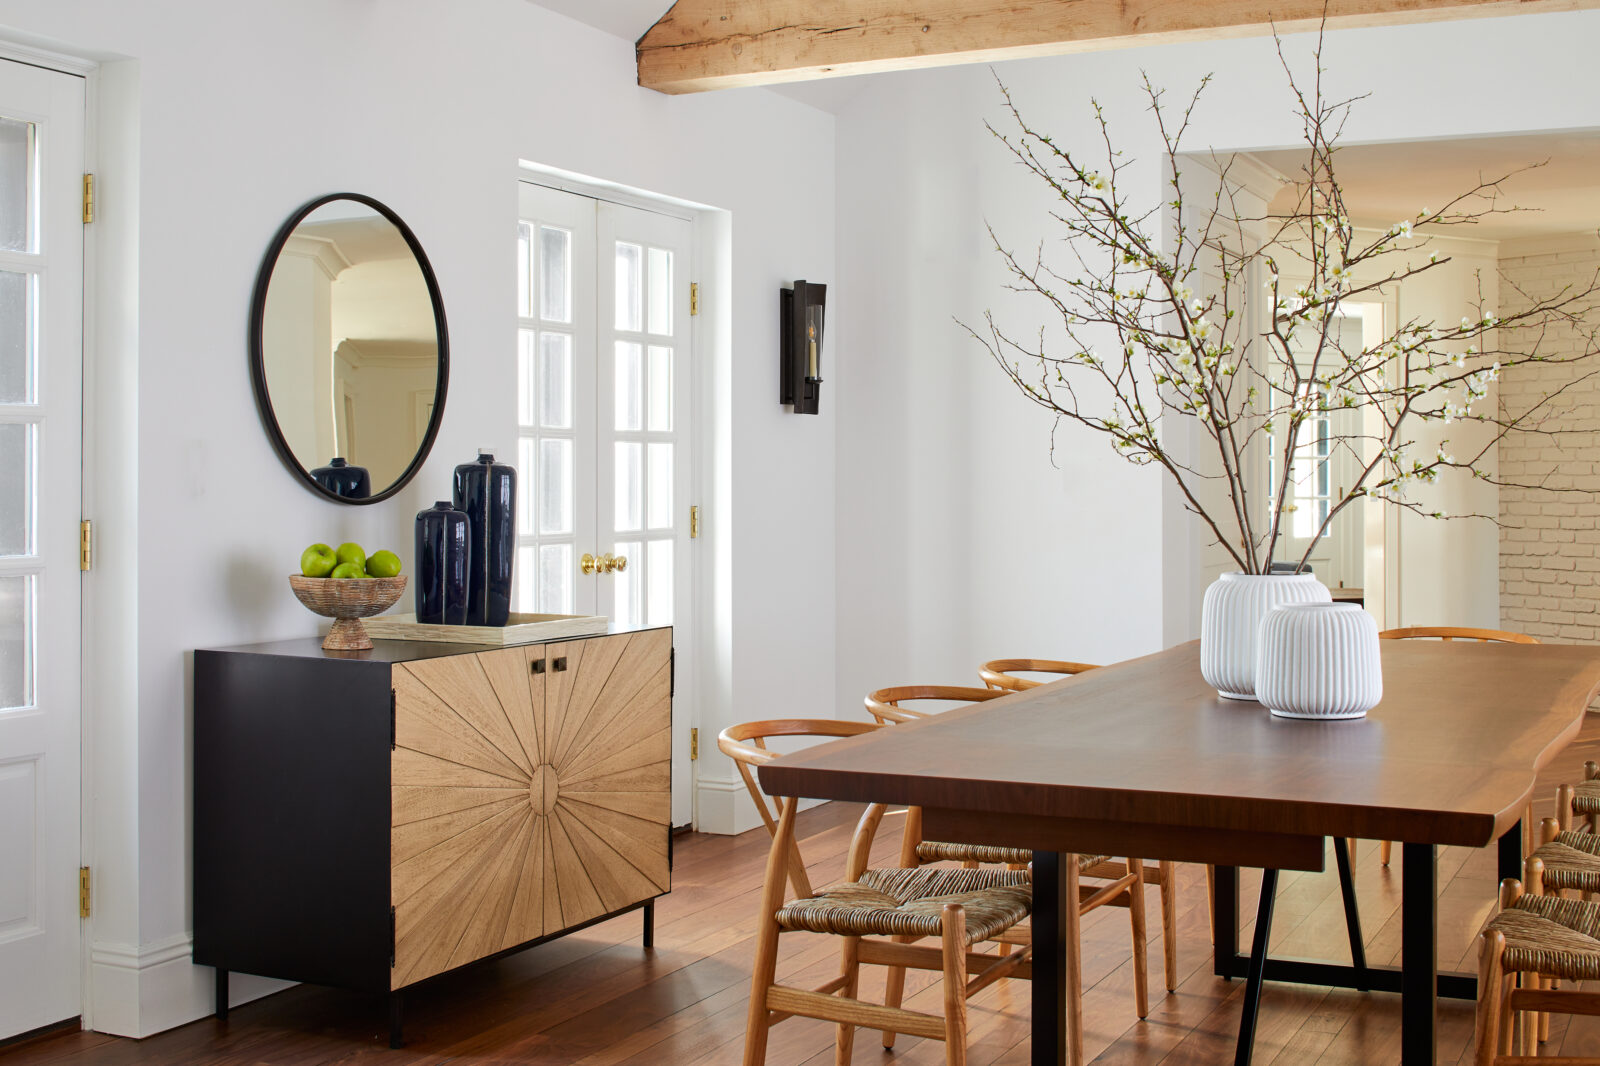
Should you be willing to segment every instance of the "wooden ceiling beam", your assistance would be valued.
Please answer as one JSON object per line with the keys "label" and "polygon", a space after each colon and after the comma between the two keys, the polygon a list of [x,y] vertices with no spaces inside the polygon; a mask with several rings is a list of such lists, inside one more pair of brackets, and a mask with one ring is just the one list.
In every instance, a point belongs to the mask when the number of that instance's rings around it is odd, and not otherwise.
{"label": "wooden ceiling beam", "polygon": [[1600,0],[1329,0],[1277,0],[1273,4],[1240,0],[679,0],[636,44],[639,85],[674,94],[966,63],[983,62],[1182,41],[1256,35],[1313,29],[1326,13],[1330,27],[1366,26],[1600,7]]}

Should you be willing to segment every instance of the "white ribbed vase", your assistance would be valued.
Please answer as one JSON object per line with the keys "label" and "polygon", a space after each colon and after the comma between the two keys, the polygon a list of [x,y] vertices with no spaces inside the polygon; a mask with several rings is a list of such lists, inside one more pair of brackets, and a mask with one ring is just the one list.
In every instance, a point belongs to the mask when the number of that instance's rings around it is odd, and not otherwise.
{"label": "white ribbed vase", "polygon": [[1332,601],[1330,591],[1311,574],[1277,574],[1255,575],[1234,572],[1222,574],[1206,591],[1203,603],[1201,642],[1201,674],[1226,699],[1255,700],[1257,636],[1261,621],[1273,607],[1288,603]]}
{"label": "white ribbed vase", "polygon": [[1361,606],[1345,603],[1303,603],[1278,606],[1261,622],[1256,682],[1257,699],[1275,715],[1288,718],[1337,719],[1362,717],[1382,699],[1382,681],[1378,631],[1374,619]]}

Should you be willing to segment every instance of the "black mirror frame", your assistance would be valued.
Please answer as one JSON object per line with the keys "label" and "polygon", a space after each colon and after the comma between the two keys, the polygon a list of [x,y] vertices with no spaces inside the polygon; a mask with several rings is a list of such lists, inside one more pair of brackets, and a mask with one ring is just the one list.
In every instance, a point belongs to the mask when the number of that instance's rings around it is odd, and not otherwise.
{"label": "black mirror frame", "polygon": [[[358,193],[343,192],[324,195],[305,204],[290,216],[274,237],[264,257],[255,282],[249,320],[250,377],[258,411],[271,444],[281,460],[300,483],[319,497],[343,504],[358,505],[378,503],[395,495],[408,484],[431,453],[444,414],[449,375],[448,329],[440,290],[432,266],[414,233],[397,214],[378,200]],[[266,382],[263,345],[264,312],[267,293],[279,255],[299,224],[312,212],[325,204],[341,200],[355,201],[374,209],[397,228],[418,263],[430,297],[436,325],[439,362],[434,409],[427,430],[415,456],[397,480],[380,492],[365,498],[339,497],[315,481],[297,459],[284,436],[273,409]]]}

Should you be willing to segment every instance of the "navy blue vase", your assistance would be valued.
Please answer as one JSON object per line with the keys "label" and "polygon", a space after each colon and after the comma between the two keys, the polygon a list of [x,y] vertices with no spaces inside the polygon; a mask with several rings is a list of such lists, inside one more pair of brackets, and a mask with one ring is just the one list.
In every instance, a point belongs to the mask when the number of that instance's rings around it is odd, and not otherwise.
{"label": "navy blue vase", "polygon": [[367,468],[348,464],[343,457],[333,457],[327,466],[316,468],[310,471],[311,478],[330,493],[343,498],[364,499],[371,495],[370,477]]}
{"label": "navy blue vase", "polygon": [[417,513],[415,520],[415,572],[413,584],[417,622],[428,624],[467,625],[468,577],[470,558],[469,524],[466,514],[454,508],[449,501],[440,501],[432,508]]}
{"label": "navy blue vase", "polygon": [[457,466],[454,471],[453,500],[455,508],[467,514],[470,530],[470,555],[467,616],[469,625],[504,626],[509,619],[515,548],[515,510],[516,476],[513,466],[495,463],[493,454],[481,451],[476,462]]}

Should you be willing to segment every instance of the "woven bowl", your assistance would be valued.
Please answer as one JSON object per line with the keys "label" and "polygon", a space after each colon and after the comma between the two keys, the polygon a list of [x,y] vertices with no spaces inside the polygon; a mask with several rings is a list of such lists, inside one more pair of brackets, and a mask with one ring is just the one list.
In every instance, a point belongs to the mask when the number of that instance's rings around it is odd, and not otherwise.
{"label": "woven bowl", "polygon": [[315,578],[290,574],[289,581],[294,594],[302,604],[315,613],[335,620],[322,646],[325,650],[359,650],[373,648],[373,643],[360,619],[382,613],[399,601],[407,585],[408,577],[349,579]]}

